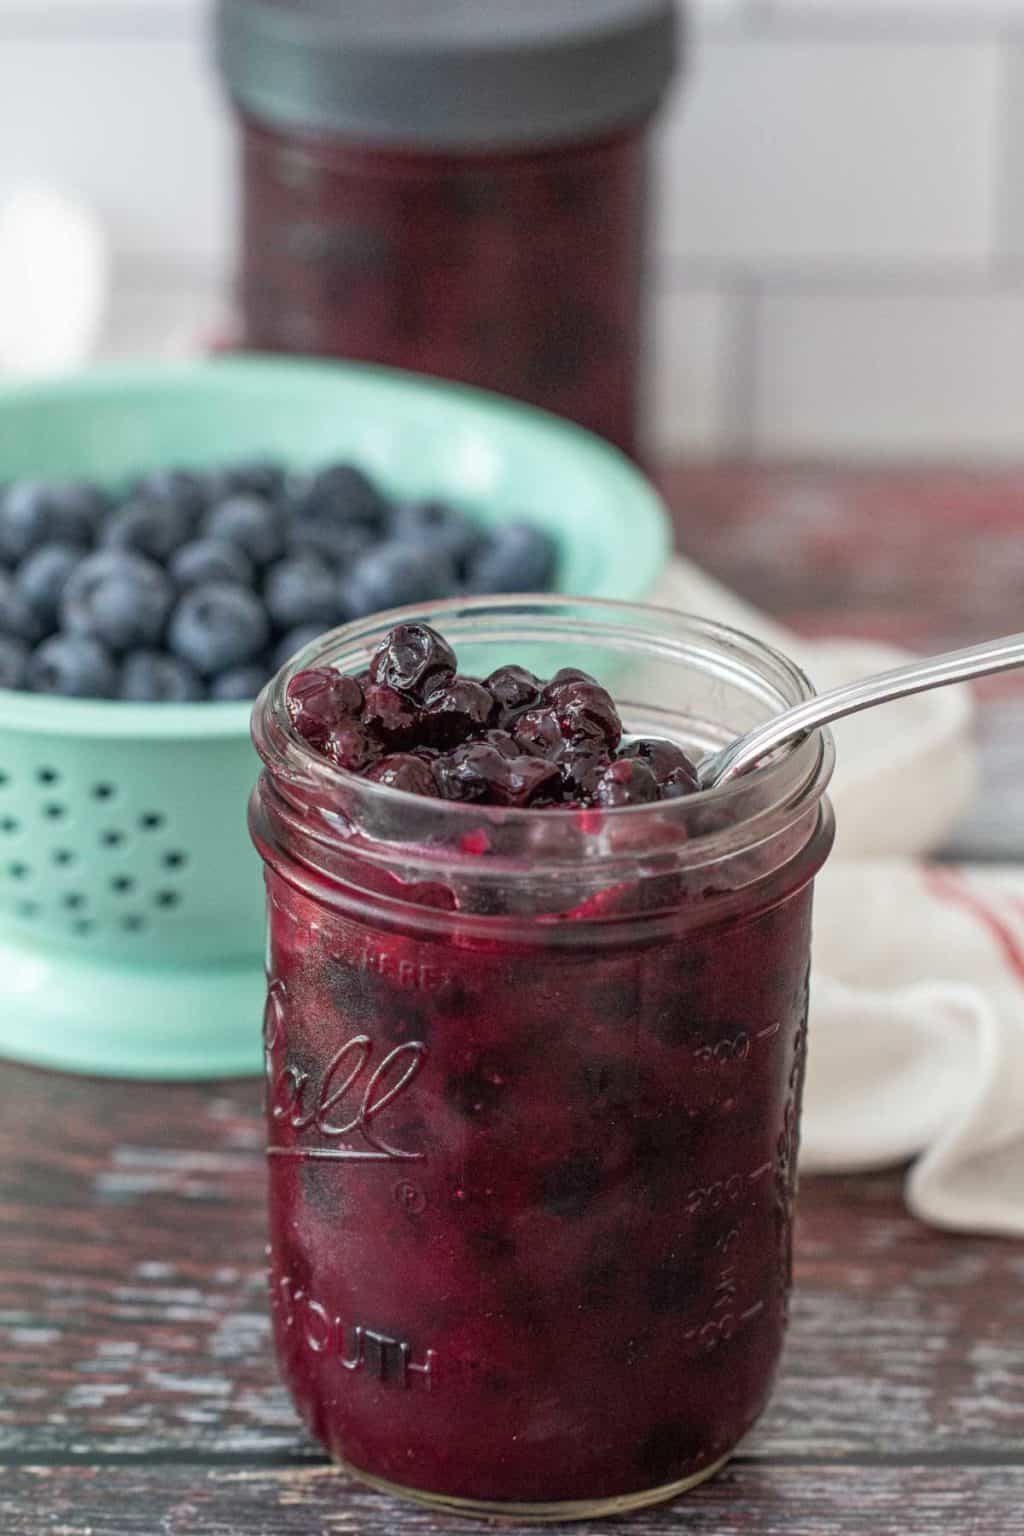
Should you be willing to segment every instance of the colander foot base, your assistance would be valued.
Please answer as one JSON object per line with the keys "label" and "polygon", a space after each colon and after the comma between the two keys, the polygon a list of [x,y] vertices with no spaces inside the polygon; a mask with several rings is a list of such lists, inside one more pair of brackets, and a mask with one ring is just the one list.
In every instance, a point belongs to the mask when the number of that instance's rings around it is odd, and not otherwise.
{"label": "colander foot base", "polygon": [[43,1067],[101,1076],[174,1080],[194,1080],[259,1074],[262,1069],[261,1021],[266,981],[259,960],[228,967],[167,968],[109,963],[5,939],[0,942],[0,1056]]}

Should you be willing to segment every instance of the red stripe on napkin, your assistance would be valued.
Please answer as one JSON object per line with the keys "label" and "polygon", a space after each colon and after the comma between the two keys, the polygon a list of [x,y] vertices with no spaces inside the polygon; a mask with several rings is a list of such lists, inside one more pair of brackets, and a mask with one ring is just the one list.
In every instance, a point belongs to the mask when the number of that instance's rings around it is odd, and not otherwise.
{"label": "red stripe on napkin", "polygon": [[924,869],[925,881],[937,897],[960,907],[974,917],[987,931],[1019,982],[1024,986],[1024,946],[1002,916],[957,873],[949,867],[932,867]]}

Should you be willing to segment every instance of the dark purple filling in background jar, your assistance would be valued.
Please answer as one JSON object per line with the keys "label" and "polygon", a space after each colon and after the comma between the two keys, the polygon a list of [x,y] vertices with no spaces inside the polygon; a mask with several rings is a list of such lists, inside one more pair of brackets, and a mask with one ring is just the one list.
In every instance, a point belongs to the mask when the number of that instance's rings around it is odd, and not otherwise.
{"label": "dark purple filling in background jar", "polygon": [[641,292],[647,131],[639,127],[591,142],[532,152],[493,154],[403,152],[265,128],[250,119],[244,122],[241,299],[244,345],[257,350],[321,354],[395,366],[499,391],[573,419],[631,453],[636,447],[637,374],[641,348]]}
{"label": "dark purple filling in background jar", "polygon": [[341,0],[216,0],[214,31],[219,68],[241,127],[240,303],[243,346],[264,351],[311,354],[389,365],[497,391],[573,419],[629,452],[635,452],[646,239],[646,175],[652,124],[681,60],[683,27],[677,0]]}

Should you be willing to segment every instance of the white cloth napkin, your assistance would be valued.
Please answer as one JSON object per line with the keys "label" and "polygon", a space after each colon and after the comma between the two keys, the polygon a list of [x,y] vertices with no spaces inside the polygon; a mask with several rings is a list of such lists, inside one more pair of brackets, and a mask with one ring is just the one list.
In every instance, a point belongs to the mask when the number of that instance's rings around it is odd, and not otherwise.
{"label": "white cloth napkin", "polygon": [[[906,1185],[907,1204],[922,1220],[953,1229],[1024,1237],[1024,871],[940,866],[925,861],[950,833],[969,801],[976,780],[969,692],[958,688],[939,690],[859,715],[835,726],[838,760],[832,795],[839,825],[834,854],[819,877],[816,896],[809,1063],[804,1115],[802,1165],[805,1171],[852,1171],[912,1162]],[[818,688],[899,663],[900,652],[843,639],[809,643],[790,635],[684,560],[675,560],[662,579],[655,601],[740,626],[798,659]]]}

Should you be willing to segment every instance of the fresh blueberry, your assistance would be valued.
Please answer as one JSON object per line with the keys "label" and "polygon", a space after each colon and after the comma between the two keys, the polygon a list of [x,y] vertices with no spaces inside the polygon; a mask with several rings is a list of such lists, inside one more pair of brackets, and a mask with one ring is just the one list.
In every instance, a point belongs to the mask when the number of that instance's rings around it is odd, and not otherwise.
{"label": "fresh blueberry", "polygon": [[133,498],[172,505],[194,526],[208,504],[209,494],[209,484],[207,478],[193,470],[172,467],[160,469],[149,473],[140,478],[133,487]]}
{"label": "fresh blueberry", "polygon": [[20,588],[16,578],[5,571],[0,571],[0,635],[34,644],[46,633],[46,628],[24,592]]}
{"label": "fresh blueberry", "polygon": [[203,699],[206,695],[203,683],[193,668],[180,659],[161,651],[140,650],[128,654],[123,661],[120,682],[120,696],[123,700],[145,702],[189,702]]}
{"label": "fresh blueberry", "polygon": [[174,501],[136,499],[122,506],[107,519],[100,537],[100,546],[129,550],[164,564],[189,538],[193,524],[190,516]]}
{"label": "fresh blueberry", "polygon": [[398,503],[392,510],[390,521],[390,533],[395,540],[412,544],[421,543],[429,548],[441,551],[451,559],[459,576],[465,575],[472,559],[486,539],[481,528],[456,508],[436,500]]}
{"label": "fresh blueberry", "polygon": [[24,642],[9,636],[0,635],[0,688],[11,689],[19,689],[25,686],[29,650]]}
{"label": "fresh blueberry", "polygon": [[26,558],[18,568],[15,579],[17,587],[47,632],[56,629],[62,595],[67,582],[82,560],[82,550],[68,545],[52,543],[41,546]]}
{"label": "fresh blueberry", "polygon": [[483,594],[510,592],[545,591],[552,585],[556,567],[557,553],[554,541],[545,531],[526,523],[496,524],[483,546],[470,559],[466,575],[466,585],[471,592]]}
{"label": "fresh blueberry", "polygon": [[99,640],[84,634],[57,634],[42,642],[28,659],[27,686],[36,693],[84,698],[111,698],[117,695],[117,671],[109,651]]}
{"label": "fresh blueberry", "polygon": [[102,520],[110,511],[112,500],[108,492],[99,486],[84,480],[67,480],[52,484],[50,488],[55,537],[58,541],[72,544],[91,545]]}
{"label": "fresh blueberry", "polygon": [[22,480],[7,487],[0,502],[0,557],[15,563],[21,560],[33,549],[52,537],[50,488],[46,483]]}
{"label": "fresh blueberry", "polygon": [[170,647],[175,654],[195,667],[200,674],[208,677],[256,659],[265,648],[270,638],[270,628],[264,606],[255,595],[238,586],[224,583],[210,583],[192,589],[180,599],[171,617],[168,633]]}
{"label": "fresh blueberry", "polygon": [[377,648],[370,663],[369,674],[373,683],[382,683],[420,699],[429,691],[452,679],[456,670],[456,656],[450,645],[438,632],[424,624],[403,624],[393,627]]}
{"label": "fresh blueberry", "polygon": [[211,700],[220,702],[237,701],[247,701],[255,699],[267,681],[268,669],[256,662],[230,669],[218,675],[211,683],[209,694]]}
{"label": "fresh blueberry", "polygon": [[160,640],[173,598],[170,583],[160,567],[140,555],[120,550],[104,550],[91,555],[81,562],[66,584],[61,601],[61,615],[64,629],[72,634],[88,636],[119,652],[155,646]]}
{"label": "fresh blueberry", "polygon": [[296,506],[296,523],[310,520],[358,527],[375,536],[382,535],[388,513],[388,502],[367,475],[353,465],[343,463],[327,467],[317,473],[299,495]]}
{"label": "fresh blueberry", "polygon": [[265,602],[273,622],[279,629],[290,629],[302,623],[319,623],[324,630],[337,623],[342,616],[337,576],[323,559],[311,552],[290,556],[276,563],[267,574],[264,590]]}
{"label": "fresh blueberry", "polygon": [[252,495],[235,495],[213,506],[204,521],[204,534],[237,545],[258,565],[268,565],[277,559],[284,550],[286,534],[285,519],[279,507],[264,498]]}
{"label": "fresh blueberry", "polygon": [[339,573],[345,571],[374,545],[374,536],[363,527],[310,517],[297,518],[289,525],[288,542],[290,551],[299,555],[310,553],[327,562]]}
{"label": "fresh blueberry", "polygon": [[289,631],[276,643],[271,656],[271,665],[274,673],[291,661],[296,654],[321,636],[323,632],[322,627],[312,624],[303,624]]}
{"label": "fresh blueberry", "polygon": [[78,485],[25,480],[9,485],[0,502],[0,556],[15,564],[44,543],[56,541],[88,547],[93,537],[94,525],[88,502]]}
{"label": "fresh blueberry", "polygon": [[275,498],[283,491],[286,481],[286,468],[279,462],[269,458],[255,458],[226,465],[214,471],[210,478],[212,498],[218,501],[237,494],[251,494],[270,499]]}
{"label": "fresh blueberry", "polygon": [[238,546],[223,539],[201,538],[186,544],[178,550],[170,564],[170,572],[173,582],[182,590],[212,582],[236,584],[245,587],[251,587],[254,577],[253,565],[246,553]]}
{"label": "fresh blueberry", "polygon": [[380,545],[359,559],[341,585],[343,606],[350,617],[359,618],[390,608],[437,599],[450,594],[458,585],[454,565],[443,553],[396,543]]}

